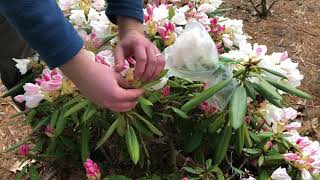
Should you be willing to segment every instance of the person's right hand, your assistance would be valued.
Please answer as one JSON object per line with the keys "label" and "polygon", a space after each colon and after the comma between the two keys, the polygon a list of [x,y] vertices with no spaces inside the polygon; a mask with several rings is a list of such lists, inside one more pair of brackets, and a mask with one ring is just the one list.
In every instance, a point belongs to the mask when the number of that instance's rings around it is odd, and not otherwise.
{"label": "person's right hand", "polygon": [[94,56],[85,50],[81,50],[75,57],[65,64],[60,67],[64,74],[73,81],[82,94],[86,96],[96,104],[102,107],[104,107],[116,112],[125,112],[130,110],[135,107],[137,99],[144,93],[144,89],[124,89],[129,87],[128,83],[122,78],[120,74],[116,72],[111,68],[101,64],[94,62]]}

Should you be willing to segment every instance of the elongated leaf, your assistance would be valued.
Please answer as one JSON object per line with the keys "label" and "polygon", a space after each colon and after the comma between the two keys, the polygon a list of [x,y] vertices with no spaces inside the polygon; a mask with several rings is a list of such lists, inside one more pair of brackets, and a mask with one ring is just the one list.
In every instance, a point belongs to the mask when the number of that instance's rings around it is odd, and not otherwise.
{"label": "elongated leaf", "polygon": [[87,105],[91,102],[87,100],[83,100],[83,101],[74,106],[65,112],[64,116],[63,116],[64,118],[69,116],[79,111],[87,106]]}
{"label": "elongated leaf", "polygon": [[264,161],[264,156],[262,155],[261,155],[258,160],[258,165],[260,168],[263,163]]}
{"label": "elongated leaf", "polygon": [[17,94],[15,93],[19,93],[18,92],[23,90],[23,86],[28,82],[30,82],[37,76],[39,75],[37,73],[33,73],[31,74],[30,74],[25,77],[21,80],[20,81],[20,82],[10,89],[1,97],[5,98],[3,97],[13,96]]}
{"label": "elongated leaf", "polygon": [[247,81],[245,81],[244,84],[244,86],[247,92],[247,94],[251,99],[255,101],[256,99],[256,97],[258,94],[255,90],[251,82]]}
{"label": "elongated leaf", "polygon": [[174,107],[170,107],[177,115],[184,119],[188,119],[188,115],[184,112],[179,109],[178,109]]}
{"label": "elongated leaf", "polygon": [[259,88],[263,91],[269,96],[273,99],[282,100],[282,97],[281,96],[272,85],[267,82],[264,78],[259,75],[255,75],[259,78],[260,82],[261,83],[257,84]]}
{"label": "elongated leaf", "polygon": [[239,155],[240,153],[241,155],[242,151],[244,145],[245,137],[245,126],[247,125],[243,124],[240,128],[236,130],[236,137],[235,135],[236,141],[236,151]]}
{"label": "elongated leaf", "polygon": [[160,80],[156,80],[151,82],[150,82],[144,85],[143,84],[143,88],[147,90],[151,90],[152,87],[160,83],[162,81]]}
{"label": "elongated leaf", "polygon": [[81,154],[82,162],[85,162],[89,157],[89,133],[90,133],[89,131],[89,127],[85,126],[83,126],[81,132]]}
{"label": "elongated leaf", "polygon": [[152,111],[150,107],[150,106],[144,104],[140,104],[141,107],[144,113],[150,118],[152,118]]}
{"label": "elongated leaf", "polygon": [[138,120],[136,119],[132,119],[132,124],[139,132],[140,133],[144,136],[148,138],[153,138],[153,136],[151,132]]}
{"label": "elongated leaf", "polygon": [[24,177],[26,173],[26,170],[28,166],[24,166],[21,171],[21,173],[20,171],[16,177],[16,180],[23,180]]}
{"label": "elongated leaf", "polygon": [[181,169],[183,169],[188,172],[193,174],[197,174],[198,175],[204,172],[204,170],[199,168],[196,169],[191,167],[184,167]]}
{"label": "elongated leaf", "polygon": [[86,110],[82,118],[82,123],[87,123],[87,121],[91,119],[97,112],[98,111],[94,105],[89,105],[89,106]]}
{"label": "elongated leaf", "polygon": [[169,71],[169,69],[164,69],[164,71],[163,69],[157,78],[157,80],[159,80],[167,75]]}
{"label": "elongated leaf", "polygon": [[16,149],[19,147],[31,138],[29,137],[27,137],[23,139],[17,143],[7,148],[2,152],[5,152],[6,153]]}
{"label": "elongated leaf", "polygon": [[37,111],[33,109],[31,110],[30,111],[27,116],[25,120],[24,121],[25,123],[30,124],[36,115],[37,113]]}
{"label": "elongated leaf", "polygon": [[221,113],[214,121],[214,122],[210,124],[208,129],[210,133],[215,133],[225,122],[225,114]]}
{"label": "elongated leaf", "polygon": [[194,133],[188,140],[187,138],[187,141],[184,148],[185,152],[189,153],[193,151],[197,148],[198,148],[201,143],[203,134],[202,132],[198,132]]}
{"label": "elongated leaf", "polygon": [[253,154],[253,155],[261,153],[261,150],[259,149],[251,149],[243,148],[243,151],[249,154]]}
{"label": "elongated leaf", "polygon": [[245,120],[245,117],[247,109],[247,94],[245,88],[239,85],[231,97],[229,114],[230,118],[231,126],[235,129],[237,129],[241,127]]}
{"label": "elongated leaf", "polygon": [[264,90],[257,84],[253,84],[254,89],[264,98],[274,105],[280,108],[284,107],[283,106],[281,102],[281,101],[278,100],[273,98],[274,97],[271,97],[269,93]]}
{"label": "elongated leaf", "polygon": [[138,102],[141,104],[143,104],[147,106],[153,106],[153,104],[147,99],[143,97],[139,97]]}
{"label": "elongated leaf", "polygon": [[49,117],[46,117],[46,118],[42,120],[39,122],[38,123],[32,130],[31,133],[33,133],[37,131],[43,126],[47,124],[48,124],[49,120]]}
{"label": "elongated leaf", "polygon": [[181,110],[187,113],[188,112],[192,109],[199,106],[202,102],[208,99],[225,87],[231,82],[232,78],[228,78],[227,80],[222,81],[207,89],[203,91],[203,92],[196,96],[192,99],[186,103],[181,107]]}
{"label": "elongated leaf", "polygon": [[77,96],[72,99],[65,104],[63,105],[63,109],[67,108],[67,107],[76,104],[74,103],[79,103],[82,99],[83,101],[83,97],[79,95],[80,96]]}
{"label": "elongated leaf", "polygon": [[126,140],[127,148],[132,161],[133,161],[134,164],[137,164],[139,160],[140,153],[140,149],[137,137],[136,136],[134,129],[133,130],[132,126],[128,126],[125,138]]}
{"label": "elongated leaf", "polygon": [[270,179],[270,178],[271,174],[270,176],[266,170],[262,170],[257,178],[257,180],[263,180]]}
{"label": "elongated leaf", "polygon": [[101,148],[100,147],[104,144],[105,144],[108,139],[112,134],[116,128],[118,124],[119,120],[120,122],[119,117],[117,120],[113,122],[113,123],[103,137],[99,140],[95,149]]}
{"label": "elongated leaf", "polygon": [[213,172],[215,172],[217,176],[217,180],[224,180],[224,178],[225,180],[224,175],[221,169],[217,166],[215,166],[213,170]]}
{"label": "elongated leaf", "polygon": [[53,128],[55,128],[57,122],[59,117],[59,112],[60,114],[59,110],[55,110],[57,111],[54,111],[51,117],[50,122],[50,126]]}
{"label": "elongated leaf", "polygon": [[244,143],[245,147],[250,148],[253,146],[252,141],[250,136],[249,131],[246,124],[244,124]]}
{"label": "elongated leaf", "polygon": [[296,87],[291,86],[287,84],[278,82],[270,79],[269,78],[265,78],[266,81],[278,89],[279,89],[288,93],[296,96],[299,97],[306,99],[312,99],[312,96],[307,93],[295,88]]}
{"label": "elongated leaf", "polygon": [[169,16],[168,18],[170,21],[175,14],[175,11],[173,7],[174,6],[170,6],[169,11]]}
{"label": "elongated leaf", "polygon": [[35,167],[31,164],[29,168],[29,176],[30,180],[40,180],[40,177]]}
{"label": "elongated leaf", "polygon": [[22,115],[26,114],[30,112],[30,110],[25,110],[27,111],[22,111],[9,116],[10,119],[15,118]]}
{"label": "elongated leaf", "polygon": [[285,79],[286,79],[288,78],[284,75],[276,71],[266,68],[260,67],[260,69],[261,69],[272,74],[282,78]]}
{"label": "elongated leaf", "polygon": [[109,175],[111,176],[107,176],[102,180],[132,180],[132,179],[122,175]]}
{"label": "elongated leaf", "polygon": [[140,115],[134,112],[133,113],[134,115],[145,123],[148,128],[154,133],[160,136],[163,136],[162,132],[157,129],[156,127],[143,117]]}
{"label": "elongated leaf", "polygon": [[119,118],[119,119],[116,129],[119,136],[123,137],[125,135],[126,129],[126,121],[124,117],[125,116],[120,115]]}
{"label": "elongated leaf", "polygon": [[220,133],[218,139],[218,141],[216,149],[213,151],[215,152],[213,156],[214,156],[214,163],[217,165],[219,165],[223,160],[227,152],[228,148],[230,144],[232,133],[232,127],[230,126],[226,126]]}
{"label": "elongated leaf", "polygon": [[56,134],[53,136],[57,137],[62,133],[68,121],[68,118],[64,118],[63,115],[63,114],[62,112],[59,116],[55,130],[54,134]]}

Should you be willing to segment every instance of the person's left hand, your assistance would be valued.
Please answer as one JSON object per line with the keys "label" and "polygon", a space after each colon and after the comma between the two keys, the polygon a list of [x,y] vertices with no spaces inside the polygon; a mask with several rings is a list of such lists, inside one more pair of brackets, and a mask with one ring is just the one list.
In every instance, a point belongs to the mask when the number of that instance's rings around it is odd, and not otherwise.
{"label": "person's left hand", "polygon": [[141,32],[141,28],[142,24],[141,24],[135,20],[131,19],[118,19],[119,29],[121,40],[118,44],[115,50],[115,56],[116,70],[119,72],[123,70],[124,66],[124,59],[130,57],[134,57],[136,61],[135,74],[135,80],[147,81],[154,80],[160,73],[164,69],[165,65],[165,60],[163,56],[157,47],[151,42],[146,38],[144,36]]}

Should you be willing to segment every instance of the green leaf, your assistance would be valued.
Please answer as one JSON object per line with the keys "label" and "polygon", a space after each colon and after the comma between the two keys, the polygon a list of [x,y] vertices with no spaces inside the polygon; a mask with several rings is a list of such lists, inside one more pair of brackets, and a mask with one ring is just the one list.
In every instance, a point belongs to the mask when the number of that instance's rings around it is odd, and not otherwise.
{"label": "green leaf", "polygon": [[169,16],[168,18],[170,21],[175,14],[174,7],[172,6],[170,6],[169,11]]}
{"label": "green leaf", "polygon": [[50,126],[53,128],[55,128],[56,124],[57,123],[60,111],[59,110],[55,110],[52,114],[50,121]]}
{"label": "green leaf", "polygon": [[65,118],[79,111],[84,108],[91,103],[89,102],[91,101],[85,100],[83,100],[83,101],[77,104],[68,110],[67,110],[63,116]]}
{"label": "green leaf", "polygon": [[282,90],[283,91],[296,96],[299,97],[306,99],[312,99],[312,96],[307,93],[295,88],[295,87],[292,86],[284,83],[278,82],[268,78],[265,78],[266,81],[278,89]]}
{"label": "green leaf", "polygon": [[34,73],[30,74],[25,77],[21,80],[13,87],[8,90],[2,97],[5,98],[3,97],[13,96],[17,94],[19,92],[23,90],[23,86],[28,82],[30,82],[34,80],[34,78],[38,76],[38,73]]}
{"label": "green leaf", "polygon": [[270,178],[270,176],[266,170],[262,170],[258,177],[257,176],[257,180],[269,180]]}
{"label": "green leaf", "polygon": [[153,86],[154,86],[160,83],[162,81],[160,80],[156,80],[154,81],[146,83],[148,84],[143,85],[143,88],[147,90],[151,90]]}
{"label": "green leaf", "polygon": [[140,153],[140,149],[137,137],[136,136],[134,129],[133,130],[132,126],[128,126],[125,138],[126,140],[127,148],[132,161],[133,161],[134,164],[137,164],[139,160]]}
{"label": "green leaf", "polygon": [[259,67],[261,69],[272,74],[282,78],[285,79],[286,79],[288,78],[284,75],[278,72],[267,68]]}
{"label": "green leaf", "polygon": [[244,81],[244,86],[248,95],[252,100],[256,100],[256,97],[258,94],[255,90],[251,82],[247,81]]}
{"label": "green leaf", "polygon": [[183,111],[187,113],[188,112],[192,109],[199,106],[202,102],[208,99],[225,87],[231,82],[232,78],[227,78],[229,79],[220,82],[209,88],[205,90],[201,93],[193,98],[182,106],[181,109]]}
{"label": "green leaf", "polygon": [[[269,96],[273,99],[280,100],[282,100],[282,96],[276,91],[276,89],[263,78],[259,75],[257,73],[256,75],[260,81],[260,82],[261,83],[257,84],[260,89],[267,95]],[[255,86],[254,87],[255,89]]]}
{"label": "green leaf", "polygon": [[221,133],[220,131],[219,137],[216,137],[219,139],[217,145],[216,149],[214,151],[214,163],[217,165],[219,165],[223,160],[227,152],[228,148],[230,144],[232,133],[232,127],[230,126],[226,126],[222,131]]}
{"label": "green leaf", "polygon": [[244,124],[244,143],[245,147],[250,148],[253,146],[252,141],[250,136],[249,131],[246,124]]}
{"label": "green leaf", "polygon": [[26,119],[24,121],[25,123],[30,124],[35,116],[36,116],[37,112],[36,110],[32,109],[32,111],[31,109],[27,115]]}
{"label": "green leaf", "polygon": [[231,98],[229,114],[230,118],[231,126],[235,129],[237,129],[241,127],[245,120],[245,117],[247,109],[247,94],[245,88],[241,86],[240,86],[238,87],[237,87]]}
{"label": "green leaf", "polygon": [[240,154],[241,154],[244,144],[245,134],[245,128],[246,124],[244,123],[240,128],[236,130],[236,144],[235,148],[237,153]]}
{"label": "green leaf", "polygon": [[43,126],[47,124],[48,124],[49,120],[49,117],[46,117],[46,118],[42,120],[39,122],[38,123],[32,130],[31,133],[33,133],[37,131]]}
{"label": "green leaf", "polygon": [[184,112],[179,109],[176,108],[171,106],[170,108],[180,117],[184,119],[188,119],[188,115]]}
{"label": "green leaf", "polygon": [[147,99],[143,97],[139,97],[138,102],[141,104],[143,104],[147,106],[153,106],[153,104]]}
{"label": "green leaf", "polygon": [[[209,132],[211,133],[215,133],[225,122],[225,115],[226,114],[222,113],[218,115],[219,116],[215,118],[213,123],[210,124],[208,128]],[[214,118],[213,116],[212,118]]]}
{"label": "green leaf", "polygon": [[213,170],[213,172],[215,172],[217,176],[217,180],[224,180],[224,178],[225,180],[224,175],[221,169],[217,166],[215,166]]}
{"label": "green leaf", "polygon": [[25,173],[26,175],[26,170],[28,166],[24,166],[22,170],[20,171],[22,172],[18,172],[20,173],[16,176],[16,180],[23,180]]}
{"label": "green leaf", "polygon": [[63,114],[62,112],[59,116],[55,130],[54,135],[56,137],[58,137],[63,131],[67,123],[68,119],[69,118],[65,118],[64,119]]}
{"label": "green leaf", "polygon": [[200,146],[202,140],[203,134],[202,132],[196,132],[189,138],[188,138],[185,144],[184,151],[185,149],[185,152],[189,153],[193,151],[198,147]]}
{"label": "green leaf", "polygon": [[150,118],[152,118],[152,109],[150,108],[151,107],[144,104],[140,104],[141,107],[144,113]]}
{"label": "green leaf", "polygon": [[261,88],[261,86],[258,86],[260,85],[254,83],[253,86],[256,91],[264,98],[277,107],[282,108],[283,106],[281,102],[282,101],[277,100],[279,99],[273,99],[275,98],[271,96],[268,92]]}
{"label": "green leaf", "polygon": [[108,42],[117,36],[119,34],[112,34],[110,35],[109,35],[103,38],[103,40],[102,44],[99,48],[99,50],[103,50],[101,48],[105,46]]}
{"label": "green leaf", "polygon": [[159,80],[167,75],[169,71],[169,69],[164,69],[164,71],[163,69],[157,78],[157,80]]}
{"label": "green leaf", "polygon": [[116,129],[119,136],[123,137],[125,135],[126,127],[126,121],[123,115],[121,115],[120,114],[119,119]]}
{"label": "green leaf", "polygon": [[204,172],[204,170],[200,168],[195,169],[197,168],[186,167],[181,168],[190,173],[199,175]]}
{"label": "green leaf", "polygon": [[132,180],[132,179],[122,175],[114,175],[112,176],[111,174],[110,176],[106,176],[103,180]]}
{"label": "green leaf", "polygon": [[258,160],[258,165],[260,168],[263,163],[264,161],[264,156],[262,155],[261,155]]}
{"label": "green leaf", "polygon": [[140,121],[136,119],[132,119],[132,121],[131,121],[133,125],[142,135],[147,137],[148,138],[153,138],[153,136],[151,132],[147,129],[145,127]]}
{"label": "green leaf", "polygon": [[108,139],[112,134],[116,128],[120,119],[118,118],[117,120],[113,122],[113,123],[103,137],[99,140],[95,149],[101,148],[100,147],[104,144],[105,144]]}
{"label": "green leaf", "polygon": [[206,168],[209,170],[210,167],[212,167],[212,159],[208,159],[207,161],[206,159],[205,165],[206,163]]}
{"label": "green leaf", "polygon": [[259,149],[251,149],[243,148],[243,151],[249,154],[252,154],[253,155],[261,153],[261,150]]}
{"label": "green leaf", "polygon": [[144,122],[145,124],[151,131],[159,136],[163,136],[162,132],[157,129],[156,127],[143,117],[140,115],[134,112],[132,112],[135,116]]}
{"label": "green leaf", "polygon": [[18,112],[14,114],[9,116],[10,119],[15,118],[22,115],[26,114],[30,112],[30,110],[26,110],[24,111]]}
{"label": "green leaf", "polygon": [[89,127],[85,126],[83,126],[81,132],[81,157],[83,162],[84,162],[88,159],[90,154],[89,151],[89,136],[90,132],[89,131]]}
{"label": "green leaf", "polygon": [[83,97],[79,95],[77,96],[76,96],[69,101],[65,104],[64,104],[62,109],[68,108],[67,107],[79,102],[84,99],[83,98]]}
{"label": "green leaf", "polygon": [[40,180],[40,177],[35,167],[31,164],[29,168],[29,176],[30,180]]}

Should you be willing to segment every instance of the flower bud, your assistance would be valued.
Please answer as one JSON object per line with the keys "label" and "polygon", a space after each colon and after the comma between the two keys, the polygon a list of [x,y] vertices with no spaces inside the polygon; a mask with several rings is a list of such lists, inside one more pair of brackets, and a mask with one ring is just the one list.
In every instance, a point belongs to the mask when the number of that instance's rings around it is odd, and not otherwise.
{"label": "flower bud", "polygon": [[25,156],[29,154],[29,151],[30,147],[26,144],[24,144],[20,146],[19,149],[19,154],[23,156]]}

